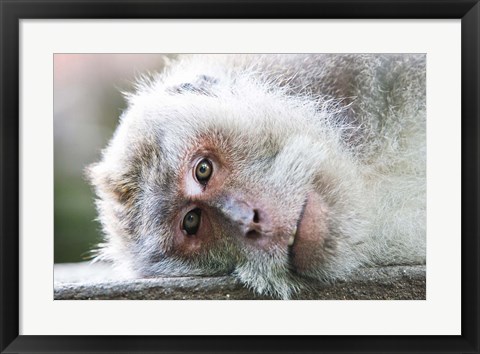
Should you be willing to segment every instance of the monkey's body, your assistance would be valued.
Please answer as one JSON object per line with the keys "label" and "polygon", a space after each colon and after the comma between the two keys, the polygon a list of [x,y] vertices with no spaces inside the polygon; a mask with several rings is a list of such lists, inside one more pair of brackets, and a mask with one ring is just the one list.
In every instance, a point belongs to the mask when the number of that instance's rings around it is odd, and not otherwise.
{"label": "monkey's body", "polygon": [[255,291],[287,298],[311,279],[331,280],[361,265],[384,264],[420,264],[425,262],[425,168],[426,150],[425,127],[425,55],[327,55],[200,55],[183,57],[169,66],[163,74],[139,84],[137,91],[129,96],[129,106],[101,162],[90,167],[90,175],[99,197],[97,204],[107,240],[99,251],[99,257],[114,262],[123,270],[138,276],[233,274]]}

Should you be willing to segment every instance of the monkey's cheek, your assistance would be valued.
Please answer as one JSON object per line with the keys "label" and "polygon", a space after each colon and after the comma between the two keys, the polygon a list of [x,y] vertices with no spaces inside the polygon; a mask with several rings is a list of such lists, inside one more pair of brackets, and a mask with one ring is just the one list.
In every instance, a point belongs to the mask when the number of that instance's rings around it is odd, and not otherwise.
{"label": "monkey's cheek", "polygon": [[328,207],[319,194],[315,193],[309,193],[303,216],[299,223],[295,240],[291,248],[291,262],[296,272],[301,273],[317,270],[325,260],[327,255],[325,251],[325,243],[329,236],[328,219]]}

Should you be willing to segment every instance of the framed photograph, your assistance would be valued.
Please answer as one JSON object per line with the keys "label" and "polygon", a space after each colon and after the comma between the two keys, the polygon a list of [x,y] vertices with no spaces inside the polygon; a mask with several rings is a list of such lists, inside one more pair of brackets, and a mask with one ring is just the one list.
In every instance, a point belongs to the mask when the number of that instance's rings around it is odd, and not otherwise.
{"label": "framed photograph", "polygon": [[37,1],[17,2],[1,2],[1,231],[1,312],[0,349],[1,353],[188,352],[237,353],[431,352],[478,353],[478,231],[479,1],[386,1],[232,2]]}

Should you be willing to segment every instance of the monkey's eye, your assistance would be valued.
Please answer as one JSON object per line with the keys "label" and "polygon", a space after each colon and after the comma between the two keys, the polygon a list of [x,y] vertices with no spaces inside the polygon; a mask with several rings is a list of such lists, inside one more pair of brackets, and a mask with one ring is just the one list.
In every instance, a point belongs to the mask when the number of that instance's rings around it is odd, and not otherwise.
{"label": "monkey's eye", "polygon": [[182,226],[185,231],[188,235],[192,235],[196,234],[199,228],[200,224],[201,217],[201,213],[200,209],[197,208],[190,211],[186,214],[183,220]]}
{"label": "monkey's eye", "polygon": [[211,162],[207,159],[202,159],[197,165],[195,169],[195,176],[199,183],[205,184],[208,181],[211,176],[213,169]]}

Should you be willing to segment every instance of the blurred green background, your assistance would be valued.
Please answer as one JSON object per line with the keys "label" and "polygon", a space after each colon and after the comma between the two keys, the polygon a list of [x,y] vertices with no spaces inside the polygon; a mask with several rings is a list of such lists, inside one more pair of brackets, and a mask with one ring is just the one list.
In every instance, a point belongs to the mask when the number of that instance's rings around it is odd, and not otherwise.
{"label": "blurred green background", "polygon": [[121,92],[132,90],[135,78],[146,72],[162,71],[164,55],[156,54],[54,54],[54,259],[55,263],[83,261],[89,258],[90,252],[101,239],[101,226],[96,220],[93,191],[84,177],[84,170],[87,165],[98,160],[102,149],[111,138],[119,117],[126,105]]}

